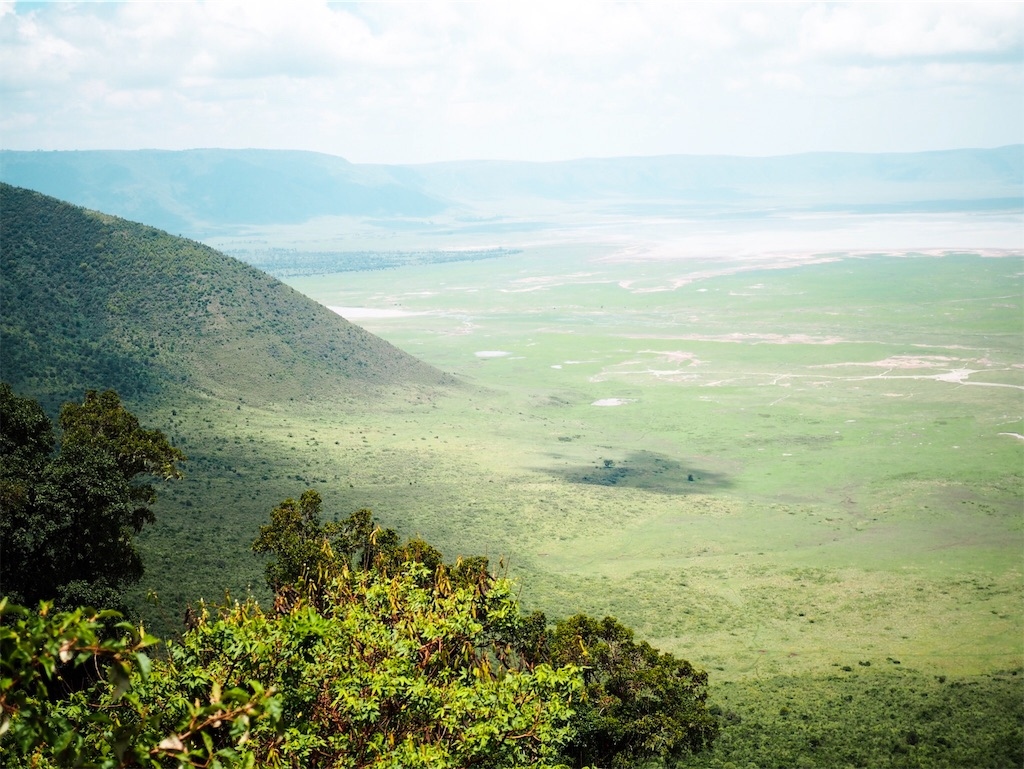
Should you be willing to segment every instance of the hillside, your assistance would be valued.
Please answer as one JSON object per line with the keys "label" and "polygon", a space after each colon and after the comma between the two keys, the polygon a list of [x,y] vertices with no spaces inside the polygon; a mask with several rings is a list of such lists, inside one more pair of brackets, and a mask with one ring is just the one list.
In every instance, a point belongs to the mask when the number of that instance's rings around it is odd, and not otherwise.
{"label": "hillside", "polygon": [[462,213],[499,206],[506,215],[521,201],[588,202],[590,210],[616,210],[669,206],[669,210],[773,209],[934,211],[1020,208],[1024,166],[1024,144],[998,148],[886,154],[820,153],[772,157],[674,156],[591,159],[544,163],[473,161],[409,165],[352,164],[336,156],[300,151],[248,150],[0,152],[0,181],[33,189],[76,203],[201,239],[220,234],[241,232],[251,225],[296,224],[327,215],[420,220],[445,212]]}
{"label": "hillside", "polygon": [[28,190],[0,184],[0,342],[3,375],[15,388],[51,404],[79,396],[85,388],[111,388],[136,399],[184,389],[259,403],[312,397],[327,390],[344,398],[372,388],[409,384],[430,385],[447,381],[444,375],[352,324],[267,275],[203,245],[169,235],[154,228],[80,208]]}

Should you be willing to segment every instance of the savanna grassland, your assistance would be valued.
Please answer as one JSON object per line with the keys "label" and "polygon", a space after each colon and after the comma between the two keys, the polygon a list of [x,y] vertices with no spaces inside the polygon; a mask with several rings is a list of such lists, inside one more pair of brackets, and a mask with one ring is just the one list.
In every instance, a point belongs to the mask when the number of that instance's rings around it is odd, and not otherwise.
{"label": "savanna grassland", "polygon": [[[379,500],[381,511],[445,543],[485,542],[492,555],[506,555],[524,583],[524,600],[557,612],[580,602],[588,612],[618,615],[661,645],[701,661],[724,678],[815,670],[861,662],[909,664],[945,673],[1017,667],[1020,661],[1021,437],[1021,260],[964,254],[837,255],[777,269],[711,270],[711,265],[632,261],[548,248],[529,261],[495,262],[291,280],[295,287],[329,305],[402,311],[361,318],[363,326],[444,370],[459,372],[475,388],[452,401],[437,401],[399,420],[369,418],[338,441],[351,487]],[[391,479],[373,495],[377,477]]]}
{"label": "savanna grassland", "polygon": [[1019,240],[1019,216],[1012,212],[900,216],[739,215],[593,214],[576,204],[522,205],[515,217],[488,210],[425,219],[333,219],[241,230],[208,243],[282,276],[289,285],[391,343],[386,345],[267,277],[190,240],[184,245],[158,231],[20,193],[4,215],[4,376],[51,407],[85,387],[117,387],[137,413],[188,455],[184,480],[159,486],[155,522],[139,536],[146,575],[129,598],[150,628],[177,633],[185,603],[248,593],[270,600],[251,542],[275,505],[312,487],[322,494],[327,519],[369,507],[382,524],[433,543],[447,556],[483,554],[520,583],[522,605],[558,618],[577,612],[615,616],[643,638],[706,669],[724,729],[712,754],[695,757],[692,766],[1016,766],[1024,762],[1024,563],[1024,254],[1003,247]]}
{"label": "savanna grassland", "polygon": [[[206,420],[194,455],[238,471],[237,477],[203,470],[167,491],[187,549],[157,527],[147,535],[155,573],[182,575],[162,589],[188,593],[188,576],[218,564],[236,580],[245,570],[230,556],[252,532],[253,513],[309,485],[321,490],[331,515],[370,506],[384,524],[424,536],[447,554],[484,552],[520,582],[523,605],[560,616],[577,611],[614,615],[654,643],[707,669],[725,728],[713,754],[696,758],[692,766],[1002,766],[1019,764],[1023,722],[1022,481],[1024,442],[1021,253],[999,248],[1016,225],[1011,216],[790,218],[781,223],[742,217],[679,223],[653,218],[594,217],[569,206],[519,216],[408,223],[324,220],[297,228],[268,228],[212,243],[249,261],[288,264],[288,284],[461,381],[449,390],[382,389],[369,399],[301,398],[258,407],[211,400],[176,418],[183,427]],[[979,244],[975,249],[913,248],[958,241]]]}
{"label": "savanna grassland", "polygon": [[615,615],[656,644],[707,667],[729,725],[716,752],[692,765],[810,766],[997,765],[1014,753],[1022,722],[1022,471],[1024,467],[1024,371],[1021,254],[1002,251],[784,252],[733,259],[666,256],[666,250],[547,241],[506,258],[288,278],[290,285],[466,383],[459,395],[363,415],[352,425],[311,413],[307,439],[321,442],[342,469],[341,505],[370,500],[383,517],[456,552],[471,542],[505,561],[523,586],[523,602],[557,615],[576,610]]}

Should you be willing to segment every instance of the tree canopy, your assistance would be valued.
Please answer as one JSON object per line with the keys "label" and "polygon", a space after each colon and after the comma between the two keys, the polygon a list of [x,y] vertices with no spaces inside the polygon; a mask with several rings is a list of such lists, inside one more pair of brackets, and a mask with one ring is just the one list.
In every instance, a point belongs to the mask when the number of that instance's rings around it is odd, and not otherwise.
{"label": "tree canopy", "polygon": [[[506,621],[489,629],[497,660],[531,670],[541,666],[557,671],[578,670],[581,689],[573,705],[571,727],[559,748],[560,762],[573,766],[627,767],[649,759],[672,760],[710,746],[718,732],[718,722],[707,711],[707,675],[687,662],[634,639],[633,631],[610,616],[600,620],[581,614],[550,624],[543,612],[523,613],[514,605]],[[383,584],[396,575],[412,575],[422,589],[437,591],[464,589],[488,590],[504,583],[489,573],[486,558],[460,558],[446,565],[441,553],[420,538],[402,544],[397,532],[377,526],[369,510],[360,510],[340,522],[322,523],[322,500],[315,490],[307,490],[298,501],[289,498],[271,512],[271,523],[262,527],[252,550],[274,556],[267,564],[267,583],[275,592],[280,610],[308,603],[330,613],[333,600],[323,598],[324,585],[340,575],[362,575],[357,578]]]}
{"label": "tree canopy", "polygon": [[[426,567],[411,561],[393,575],[347,569],[321,585],[315,600],[299,593],[289,605],[268,613],[252,600],[212,610],[205,608],[181,642],[169,644],[165,658],[149,659],[142,650],[153,640],[124,625],[125,640],[99,642],[99,616],[78,611],[49,616],[46,603],[38,612],[0,605],[15,621],[0,626],[0,700],[4,713],[0,744],[12,767],[48,765],[159,766],[166,758],[186,766],[322,767],[361,769],[556,766],[572,730],[570,722],[583,685],[575,666],[526,665],[505,640],[519,616],[512,586],[507,580],[488,580],[465,586],[424,579]],[[109,676],[89,689],[58,697],[60,663],[82,662],[96,654],[109,661]]]}
{"label": "tree canopy", "polygon": [[718,732],[718,722],[707,710],[707,674],[694,668],[689,662],[659,651],[644,641],[636,641],[632,630],[611,617],[597,620],[582,613],[557,622],[550,634],[546,658],[556,665],[578,665],[583,672],[585,698],[574,719],[574,734],[565,751],[578,766],[630,767],[650,758],[675,759],[709,748]]}
{"label": "tree canopy", "polygon": [[172,446],[162,432],[143,428],[114,391],[88,391],[81,403],[65,403],[58,418],[61,436],[59,453],[52,453],[56,441],[52,424],[37,402],[15,395],[8,384],[0,383],[0,578],[0,591],[15,601],[31,604],[47,598],[68,609],[75,606],[120,607],[124,588],[140,580],[144,568],[133,538],[154,519],[151,507],[156,497],[152,478],[170,479],[181,476],[177,466],[186,456]]}

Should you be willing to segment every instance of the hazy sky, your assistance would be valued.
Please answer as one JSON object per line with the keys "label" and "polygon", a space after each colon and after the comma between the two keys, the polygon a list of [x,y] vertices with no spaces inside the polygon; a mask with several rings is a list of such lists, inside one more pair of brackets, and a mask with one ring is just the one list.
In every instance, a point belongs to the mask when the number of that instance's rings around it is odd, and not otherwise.
{"label": "hazy sky", "polygon": [[317,150],[360,162],[392,163],[485,158],[539,160],[670,153],[768,155],[817,150],[908,151],[961,147],[990,147],[1024,141],[1024,3],[842,2],[838,3],[534,2],[325,2],[321,0],[0,4],[0,147],[13,149],[252,147]]}

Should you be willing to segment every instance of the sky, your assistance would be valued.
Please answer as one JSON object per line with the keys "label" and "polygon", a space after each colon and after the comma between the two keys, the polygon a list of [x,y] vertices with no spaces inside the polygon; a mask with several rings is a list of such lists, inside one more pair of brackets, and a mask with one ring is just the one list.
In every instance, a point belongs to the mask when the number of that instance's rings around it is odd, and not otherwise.
{"label": "sky", "polygon": [[575,158],[678,154],[775,155],[814,151],[895,152],[1007,145],[1024,141],[1024,2],[617,2],[554,0],[440,2],[213,1],[0,3],[0,149],[272,148],[321,151],[360,163],[414,163],[470,159],[550,161]]}

